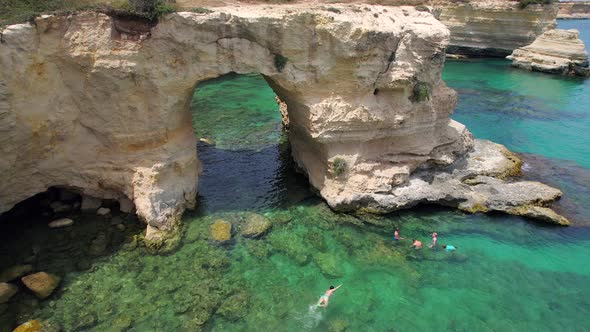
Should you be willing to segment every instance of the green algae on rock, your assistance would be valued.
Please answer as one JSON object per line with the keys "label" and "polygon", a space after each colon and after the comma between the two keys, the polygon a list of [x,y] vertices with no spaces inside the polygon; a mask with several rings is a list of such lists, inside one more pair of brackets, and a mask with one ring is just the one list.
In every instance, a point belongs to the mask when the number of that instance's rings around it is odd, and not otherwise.
{"label": "green algae on rock", "polygon": [[210,236],[213,241],[222,242],[222,243],[231,240],[232,234],[232,224],[227,221],[219,219],[211,224],[210,229]]}
{"label": "green algae on rock", "polygon": [[242,226],[242,230],[241,232],[242,236],[256,238],[260,237],[266,233],[272,226],[272,222],[267,218],[259,214],[251,213],[246,216],[245,225]]}

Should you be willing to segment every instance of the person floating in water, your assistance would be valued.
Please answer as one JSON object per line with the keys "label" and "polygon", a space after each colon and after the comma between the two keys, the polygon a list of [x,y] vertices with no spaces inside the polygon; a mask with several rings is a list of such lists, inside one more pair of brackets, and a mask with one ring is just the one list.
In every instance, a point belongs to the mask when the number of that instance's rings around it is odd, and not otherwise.
{"label": "person floating in water", "polygon": [[398,241],[402,239],[406,239],[402,237],[401,238],[399,234],[399,230],[397,227],[394,232],[394,241]]}
{"label": "person floating in water", "polygon": [[435,232],[433,233],[432,234],[432,241],[430,245],[429,244],[429,248],[434,248],[437,242],[437,233]]}
{"label": "person floating in water", "polygon": [[453,251],[457,249],[455,246],[451,245],[444,245],[441,247],[447,251]]}
{"label": "person floating in water", "polygon": [[413,243],[411,247],[409,248],[420,249],[422,248],[422,242],[416,239],[413,239]]}
{"label": "person floating in water", "polygon": [[342,284],[336,287],[335,288],[332,284],[329,289],[322,295],[321,296],[317,304],[315,305],[322,307],[327,307],[329,302],[329,298],[336,290],[342,286]]}

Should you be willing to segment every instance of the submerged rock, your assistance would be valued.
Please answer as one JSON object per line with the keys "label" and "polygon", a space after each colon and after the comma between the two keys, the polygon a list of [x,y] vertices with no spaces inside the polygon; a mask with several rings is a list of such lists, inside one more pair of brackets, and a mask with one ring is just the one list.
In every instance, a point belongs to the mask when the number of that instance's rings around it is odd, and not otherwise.
{"label": "submerged rock", "polygon": [[74,221],[74,220],[67,218],[62,218],[53,221],[48,224],[49,227],[52,228],[59,228],[73,225]]}
{"label": "submerged rock", "polygon": [[242,229],[242,236],[247,237],[257,238],[261,236],[267,232],[272,226],[272,222],[267,218],[261,215],[254,213],[252,213],[247,216],[245,224]]}
{"label": "submerged rock", "polygon": [[226,242],[231,240],[232,223],[219,219],[214,222],[210,227],[210,238],[215,241],[220,242]]}
{"label": "submerged rock", "polygon": [[556,74],[586,76],[590,75],[588,56],[583,42],[579,36],[579,31],[574,29],[568,30],[554,29],[546,32],[541,35],[530,45],[516,49],[508,58],[512,61],[512,66],[529,70]]}
{"label": "submerged rock", "polygon": [[98,214],[96,215],[103,216],[107,215],[112,211],[109,208],[102,207],[98,209],[96,213]]}
{"label": "submerged rock", "polygon": [[0,273],[0,282],[6,282],[18,279],[20,277],[32,271],[34,266],[26,264],[28,265],[16,265],[4,270]]}
{"label": "submerged rock", "polygon": [[102,232],[101,232],[92,241],[89,248],[88,253],[93,256],[99,256],[104,254],[106,250],[109,243],[109,240],[106,233]]}
{"label": "submerged rock", "polygon": [[31,320],[27,322],[18,326],[17,328],[12,331],[14,332],[39,332],[43,331],[43,327],[40,321],[36,320]]}
{"label": "submerged rock", "polygon": [[18,287],[15,285],[7,283],[1,282],[0,283],[0,304],[5,303],[13,296],[18,292]]}
{"label": "submerged rock", "polygon": [[508,212],[512,214],[531,218],[540,220],[559,225],[565,226],[570,225],[570,221],[566,218],[556,213],[552,210],[548,208],[544,207],[536,206],[520,206],[520,207],[509,209]]}
{"label": "submerged rock", "polygon": [[72,206],[59,201],[55,201],[50,204],[50,206],[54,213],[58,213],[70,211],[72,208]]}
{"label": "submerged rock", "polygon": [[21,280],[25,285],[29,289],[40,299],[44,299],[51,295],[52,293],[59,284],[61,280],[61,278],[55,275],[44,272],[38,272],[21,278]]}
{"label": "submerged rock", "polygon": [[331,253],[318,253],[314,255],[314,260],[317,265],[321,271],[326,277],[331,278],[338,278],[343,276],[344,272],[341,267],[341,261]]}
{"label": "submerged rock", "polygon": [[217,311],[218,314],[231,321],[236,321],[244,317],[248,312],[249,297],[246,293],[242,292],[234,295],[229,296],[221,305]]}

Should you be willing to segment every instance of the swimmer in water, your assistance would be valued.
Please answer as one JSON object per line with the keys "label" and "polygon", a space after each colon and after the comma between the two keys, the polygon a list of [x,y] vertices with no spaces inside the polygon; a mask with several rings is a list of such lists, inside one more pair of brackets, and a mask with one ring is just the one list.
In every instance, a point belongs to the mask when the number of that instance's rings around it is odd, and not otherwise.
{"label": "swimmer in water", "polygon": [[430,245],[429,244],[429,248],[434,248],[437,242],[437,233],[435,232],[433,233],[432,234],[432,241]]}
{"label": "swimmer in water", "polygon": [[336,290],[342,286],[342,285],[335,287],[332,284],[329,289],[321,296],[317,304],[315,305],[322,307],[327,307],[329,302],[329,298]]}
{"label": "swimmer in water", "polygon": [[422,242],[416,239],[413,239],[413,243],[411,247],[409,248],[420,249],[422,248]]}
{"label": "swimmer in water", "polygon": [[444,245],[441,247],[447,251],[453,251],[457,249],[455,246],[451,245]]}
{"label": "swimmer in water", "polygon": [[401,237],[400,237],[399,233],[399,229],[397,227],[394,232],[394,237],[393,239],[394,241],[398,241],[402,239],[406,239]]}

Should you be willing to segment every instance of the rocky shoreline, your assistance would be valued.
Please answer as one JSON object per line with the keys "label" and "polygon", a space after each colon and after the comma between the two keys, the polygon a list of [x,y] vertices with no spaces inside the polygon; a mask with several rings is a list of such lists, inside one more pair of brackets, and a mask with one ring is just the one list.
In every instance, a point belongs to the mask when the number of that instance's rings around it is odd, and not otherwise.
{"label": "rocky shoreline", "polygon": [[558,9],[557,5],[530,5],[523,9],[519,8],[518,2],[502,1],[490,1],[471,1],[467,3],[440,5],[434,4],[434,13],[442,23],[449,28],[451,35],[450,43],[447,49],[447,53],[479,57],[505,57],[518,47],[526,46],[531,43],[546,30],[555,28]]}
{"label": "rocky shoreline", "polygon": [[557,17],[559,19],[590,19],[590,2],[586,1],[587,2],[577,1],[570,2],[558,2],[559,9]]}
{"label": "rocky shoreline", "polygon": [[517,49],[507,58],[512,60],[512,66],[528,70],[571,76],[581,76],[586,77],[590,75],[590,71],[587,51],[583,42],[580,38],[579,31],[574,29],[568,30],[554,29],[556,30],[549,30],[539,37],[530,45]]}
{"label": "rocky shoreline", "polygon": [[[322,197],[334,208],[386,212],[428,201],[437,201],[468,210],[496,210],[545,219],[552,213],[543,206],[560,195],[552,188],[536,186],[540,196],[521,197],[513,188],[493,179],[478,178],[479,184],[458,183],[456,187],[424,185],[424,174],[437,178],[444,167],[455,167],[473,147],[472,135],[463,125],[449,119],[456,102],[456,94],[440,79],[450,32],[428,12],[411,7],[339,6],[329,11],[323,6],[266,6],[220,7],[209,13],[176,13],[167,15],[154,27],[141,22],[90,12],[36,18],[35,24],[12,25],[3,30],[0,58],[7,65],[0,68],[0,120],[2,150],[9,158],[0,164],[0,211],[6,211],[18,202],[52,186],[67,187],[82,195],[115,200],[132,210],[147,224],[146,240],[152,248],[171,248],[180,239],[180,218],[185,209],[194,207],[199,168],[188,104],[197,82],[228,73],[261,73],[287,108],[293,157]],[[494,185],[503,188],[505,196],[491,195]],[[438,196],[456,196],[447,202]],[[483,167],[481,177],[491,171]],[[533,188],[525,182],[522,188]],[[514,205],[505,204],[515,198]]]}

